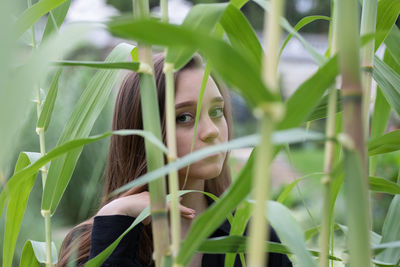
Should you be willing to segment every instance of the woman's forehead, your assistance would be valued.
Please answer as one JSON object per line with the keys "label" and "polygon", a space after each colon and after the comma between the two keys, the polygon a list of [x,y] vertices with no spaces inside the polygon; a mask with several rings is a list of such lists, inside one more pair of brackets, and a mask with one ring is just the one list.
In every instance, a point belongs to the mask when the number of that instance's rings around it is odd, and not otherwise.
{"label": "woman's forehead", "polygon": [[[190,101],[198,100],[199,96],[204,73],[204,69],[197,68],[195,69],[191,69],[182,71],[178,76],[176,87],[175,98],[175,102],[178,103],[182,101],[187,101],[192,100]],[[208,99],[210,100],[217,97],[222,97],[222,96],[216,84],[210,76],[208,79],[204,96],[204,100]]]}

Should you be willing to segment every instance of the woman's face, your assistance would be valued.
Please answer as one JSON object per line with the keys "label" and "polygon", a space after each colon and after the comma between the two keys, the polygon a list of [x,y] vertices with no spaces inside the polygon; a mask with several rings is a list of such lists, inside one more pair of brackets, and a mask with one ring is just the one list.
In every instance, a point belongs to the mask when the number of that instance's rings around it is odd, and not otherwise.
{"label": "woman's face", "polygon": [[[182,71],[178,76],[177,80],[175,96],[176,126],[177,149],[178,157],[184,156],[190,152],[193,137],[196,112],[204,70],[199,68]],[[202,103],[198,126],[194,144],[193,151],[201,149],[212,145],[224,143],[228,141],[228,129],[226,120],[224,114],[224,100],[215,82],[209,77],[206,87]],[[225,151],[216,155],[211,156],[190,165],[189,174],[189,179],[210,179],[218,176],[221,172],[226,155]],[[181,178],[186,176],[186,168],[179,170],[179,175]]]}

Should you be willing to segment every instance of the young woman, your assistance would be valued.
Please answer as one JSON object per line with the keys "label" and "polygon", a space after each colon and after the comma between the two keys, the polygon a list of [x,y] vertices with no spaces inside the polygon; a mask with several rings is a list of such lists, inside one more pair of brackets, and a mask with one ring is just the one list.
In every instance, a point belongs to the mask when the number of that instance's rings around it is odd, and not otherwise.
{"label": "young woman", "polygon": [[[128,228],[144,208],[149,205],[149,195],[147,187],[134,188],[123,194],[112,199],[107,199],[109,193],[144,174],[146,170],[146,163],[144,142],[141,136],[111,136],[107,165],[105,185],[101,207],[95,216],[75,227],[64,240],[60,253],[59,266],[66,266],[69,260],[74,259],[79,266],[83,265],[91,258],[95,257]],[[175,85],[176,133],[178,157],[182,157],[190,152],[193,135],[196,110],[204,71],[199,57],[195,56],[175,75]],[[194,145],[194,151],[212,145],[224,143],[231,139],[233,133],[230,101],[228,93],[223,87],[218,87],[214,80],[210,77],[207,83]],[[220,153],[202,160],[178,171],[181,188],[184,184],[186,189],[206,191],[220,196],[232,182],[227,162],[227,153]],[[149,216],[145,221],[134,228],[123,238],[118,246],[102,266],[153,266],[152,251],[151,219]],[[112,126],[113,130],[124,129],[142,129],[142,119],[140,98],[139,75],[132,72],[127,75],[121,87],[116,101]],[[183,196],[180,207],[182,219],[181,230],[184,239],[193,220],[212,203],[202,193],[191,193]],[[158,53],[153,60],[163,137],[165,140],[165,116],[164,112],[165,80],[163,73],[164,56]],[[196,254],[189,266],[224,266],[224,254]],[[268,267],[292,266],[286,255],[270,253]],[[213,233],[212,237],[229,235],[230,224],[226,221]],[[278,238],[271,228],[271,241],[279,242]],[[238,256],[234,266],[241,266]],[[184,180],[188,170],[188,180]]]}

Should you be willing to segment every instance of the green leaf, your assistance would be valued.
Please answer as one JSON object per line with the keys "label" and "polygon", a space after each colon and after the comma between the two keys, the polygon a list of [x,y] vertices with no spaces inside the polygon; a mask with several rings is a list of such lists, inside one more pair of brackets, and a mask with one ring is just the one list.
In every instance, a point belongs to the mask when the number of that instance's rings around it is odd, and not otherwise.
{"label": "green leaf", "polygon": [[[232,221],[231,226],[230,233],[230,237],[243,235],[244,232],[246,228],[248,222],[251,216],[251,204],[247,201],[243,201],[236,209],[235,215]],[[235,260],[236,256],[236,253],[228,253],[225,257],[225,267],[233,267],[234,265]],[[242,265],[244,266],[244,255],[242,254],[241,253],[240,257],[242,261]],[[204,246],[204,241],[203,243],[199,248],[201,251],[203,244]]]}
{"label": "green leaf", "polygon": [[[1,81],[0,100],[0,105],[1,109],[0,116],[0,148],[0,160],[1,168],[8,168],[12,159],[9,155],[17,153],[15,149],[17,141],[32,105],[32,97],[38,88],[38,84],[44,84],[43,80],[48,73],[50,62],[59,59],[70,52],[83,42],[89,31],[92,27],[89,25],[76,24],[63,27],[59,34],[52,36],[45,41],[41,43],[38,49],[34,49],[29,57],[19,57],[18,62],[22,65],[15,67],[15,61],[6,63],[7,67],[3,69],[7,74]],[[8,55],[1,58],[6,60]]]}
{"label": "green leaf", "polygon": [[[280,20],[280,24],[286,31],[294,36],[301,42],[304,47],[310,54],[314,61],[319,65],[323,65],[326,61],[325,57],[318,53],[302,36],[298,33],[296,29],[293,28],[287,20],[283,17],[281,17]],[[270,7],[270,3],[266,1],[262,0],[252,0],[268,12],[272,12],[271,8]]]}
{"label": "green leaf", "polygon": [[[203,242],[199,247],[198,251],[202,253],[215,254],[220,254],[228,252],[232,253],[237,252],[237,253],[242,252],[246,252],[247,237],[239,236],[228,236],[226,237],[220,237],[208,239]],[[288,254],[292,254],[287,247],[279,243],[267,241],[265,243],[265,251],[272,253]],[[329,255],[329,259],[337,261],[342,261],[340,258]],[[318,256],[319,252],[311,250],[308,251],[314,256]]]}
{"label": "green leaf", "polygon": [[[331,20],[330,17],[324,16],[308,16],[303,18],[294,26],[294,30],[297,32],[302,28],[307,25],[317,20],[325,20],[329,21]],[[279,57],[280,57],[284,49],[293,36],[293,35],[291,32],[286,38],[280,50]]]}
{"label": "green leaf", "polygon": [[[70,6],[71,2],[71,0],[66,0],[65,2],[56,8],[51,11],[50,12],[48,16],[46,25],[44,31],[43,35],[42,40],[45,40],[49,35],[53,33],[56,28],[59,29],[61,26],[65,18]],[[54,23],[55,21],[56,25]]]}
{"label": "green leaf", "polygon": [[86,138],[78,139],[67,142],[53,149],[43,156],[38,159],[33,163],[14,174],[8,181],[5,187],[1,192],[0,197],[0,213],[4,210],[8,199],[13,192],[13,190],[17,192],[19,187],[21,187],[24,183],[28,183],[31,176],[36,174],[40,167],[61,155],[95,141],[100,140],[113,134],[122,135],[130,135],[134,134],[142,136],[155,144],[163,151],[167,154],[167,149],[162,142],[155,137],[152,133],[139,130],[119,130],[112,132],[107,132],[101,135],[94,136]]}
{"label": "green leaf", "polygon": [[390,106],[387,101],[383,94],[381,89],[378,87],[377,89],[376,98],[374,106],[374,110],[373,115],[371,121],[371,138],[375,138],[384,134],[390,114]]}
{"label": "green leaf", "polygon": [[[36,172],[31,174],[24,183],[15,188],[6,187],[4,190],[7,190],[9,193],[9,200],[7,208],[7,213],[6,218],[3,245],[3,262],[2,266],[7,267],[12,265],[13,256],[16,243],[20,229],[22,220],[26,209],[28,198],[34,184],[36,176]],[[25,152],[21,152],[17,161],[14,173],[18,172],[27,166],[35,162],[40,155],[39,153]]]}
{"label": "green leaf", "polygon": [[16,27],[16,33],[17,37],[21,36],[25,31],[29,29],[32,25],[44,15],[51,10],[55,8],[65,2],[67,0],[41,0],[24,11],[21,15],[16,22],[15,29]]}
{"label": "green leaf", "polygon": [[400,130],[395,130],[384,135],[370,140],[368,145],[368,149],[369,155],[374,155],[392,152],[400,149]]}
{"label": "green leaf", "polygon": [[397,247],[389,247],[379,254],[376,259],[382,261],[396,263],[400,257],[400,233],[399,229],[400,213],[400,195],[395,195],[391,203],[383,225],[382,232],[382,237],[381,244],[390,242],[397,241]]}
{"label": "green leaf", "polygon": [[291,191],[297,184],[299,182],[307,178],[309,178],[313,176],[321,176],[325,174],[322,172],[319,173],[312,173],[308,175],[298,178],[292,182],[287,186],[285,188],[279,196],[276,201],[280,203],[283,203],[286,198],[287,198]]}
{"label": "green leaf", "polygon": [[92,68],[105,69],[124,69],[133,71],[137,72],[139,69],[140,63],[138,62],[105,62],[85,61],[76,61],[62,60],[64,61],[59,61],[53,62],[57,65],[62,66],[83,66]]}
{"label": "green leaf", "polygon": [[230,3],[232,5],[239,9],[245,4],[249,1],[247,0],[231,0]]}
{"label": "green leaf", "polygon": [[[111,197],[128,190],[133,187],[143,185],[155,180],[171,172],[182,168],[197,161],[220,152],[246,147],[255,147],[259,142],[259,135],[255,134],[235,139],[223,144],[216,145],[195,151],[167,165],[152,172],[149,172],[126,184],[111,193]],[[323,135],[318,133],[297,129],[292,130],[278,131],[273,134],[272,140],[275,145],[279,145],[289,143],[293,143],[302,142],[306,140],[324,140]]]}
{"label": "green leaf", "polygon": [[[306,120],[307,122],[312,121],[322,119],[327,117],[328,103],[328,96],[327,94],[323,96],[319,103],[308,117]],[[341,112],[342,110],[342,102],[341,97],[340,90],[336,90],[337,97],[336,106],[336,112]]]}
{"label": "green leaf", "polygon": [[298,263],[302,266],[310,266],[308,267],[316,266],[316,262],[312,257],[310,252],[306,248],[303,232],[299,225],[291,214],[290,210],[283,205],[277,202],[272,201],[268,201],[267,212],[267,217],[270,221],[271,225],[277,233],[283,245],[287,246],[290,251],[295,255]]}
{"label": "green leaf", "polygon": [[36,128],[44,128],[44,132],[46,132],[48,128],[51,118],[57,96],[58,90],[58,81],[62,71],[63,70],[58,70],[54,77],[42,108],[37,124]]}
{"label": "green leaf", "polygon": [[395,24],[386,38],[384,42],[386,47],[386,51],[389,51],[396,63],[400,65],[400,51],[398,48],[398,47],[400,43],[400,31],[399,29]]}
{"label": "green leaf", "polygon": [[[97,118],[107,101],[113,87],[117,80],[119,70],[101,70],[96,73],[83,93],[75,107],[64,129],[58,142],[58,146],[74,139],[83,138],[88,136]],[[44,190],[41,209],[48,210],[53,214],[56,209],[61,198],[70,180],[78,159],[83,148],[79,148],[53,161],[50,166]],[[113,50],[107,58],[105,62],[118,62],[127,58],[133,47],[127,44],[120,44]]]}
{"label": "green leaf", "polygon": [[338,73],[337,57],[334,57],[321,67],[315,74],[302,84],[286,102],[286,113],[284,118],[278,125],[278,129],[285,129],[295,127],[304,122],[305,122],[320,101],[322,96],[328,87],[332,85]]}
{"label": "green leaf", "polygon": [[19,266],[22,267],[40,267],[40,264],[37,259],[34,252],[31,242],[28,240],[25,244],[22,252],[22,256],[21,257]]}
{"label": "green leaf", "polygon": [[381,89],[386,99],[390,104],[392,108],[396,111],[397,114],[400,115],[400,75],[394,71],[394,70],[381,60],[375,56],[374,62],[374,66],[373,77]]}
{"label": "green leaf", "polygon": [[[182,26],[176,26],[163,23],[152,20],[143,21],[123,20],[116,20],[108,24],[110,31],[114,34],[127,38],[131,38],[145,43],[170,47],[189,47],[195,49],[199,49],[208,58],[212,59],[212,66],[219,75],[227,82],[232,85],[254,106],[258,105],[265,102],[271,102],[278,101],[278,97],[270,93],[265,86],[256,67],[251,64],[253,63],[226,43],[199,30],[195,32]],[[152,33],[157,31],[157,35]]]}
{"label": "green leaf", "polygon": [[197,218],[192,224],[188,234],[182,244],[180,250],[176,259],[176,263],[181,264],[185,266],[189,261],[196,251],[196,250],[200,245],[223,221],[227,214],[231,213],[236,206],[249,194],[251,187],[252,168],[254,159],[254,154],[253,152],[237,178],[224,194],[220,198],[220,200],[212,205]]}
{"label": "green leaf", "polygon": [[387,193],[392,194],[400,194],[400,186],[393,182],[392,182],[380,177],[369,177],[369,186],[370,190],[377,192]]}
{"label": "green leaf", "polygon": [[377,36],[375,40],[375,49],[376,51],[389,33],[395,23],[400,11],[400,1],[386,0],[378,0],[377,20],[376,29]]}
{"label": "green leaf", "polygon": [[[197,251],[203,253],[212,254],[235,253],[243,253],[247,252],[246,249],[246,243],[248,238],[243,236],[233,235],[229,235],[231,236],[213,238],[207,239],[202,242]],[[284,254],[291,254],[289,250],[283,245],[279,243],[267,241],[265,243],[265,251],[268,252]]]}
{"label": "green leaf", "polygon": [[[199,4],[190,9],[188,14],[183,21],[182,26],[193,31],[201,31],[205,33],[210,33],[213,29],[218,21],[219,21],[221,16],[224,12],[227,6],[227,3],[215,3],[213,4]],[[173,64],[175,69],[179,69],[185,65],[190,59],[194,53],[195,53],[196,49],[192,47],[184,47],[186,48],[170,46],[168,49],[166,56],[165,61]]]}
{"label": "green leaf", "polygon": [[[28,240],[25,244],[24,246],[22,255],[19,267],[24,266],[25,267],[36,266],[40,266],[40,263],[46,263],[46,243],[44,242],[35,241],[31,240]],[[52,263],[55,264],[58,262],[57,250],[55,245],[53,241],[51,245],[52,253]]]}
{"label": "green leaf", "polygon": [[223,27],[233,47],[245,54],[251,59],[261,72],[261,63],[263,51],[261,46],[255,33],[252,27],[246,18],[241,11],[237,8],[230,4],[226,9],[221,18],[220,23]]}

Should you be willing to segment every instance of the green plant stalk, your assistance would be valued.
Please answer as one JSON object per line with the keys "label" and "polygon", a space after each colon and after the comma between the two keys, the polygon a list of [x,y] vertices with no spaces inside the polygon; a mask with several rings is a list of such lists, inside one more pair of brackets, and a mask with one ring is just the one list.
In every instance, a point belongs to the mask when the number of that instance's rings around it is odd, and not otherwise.
{"label": "green plant stalk", "polygon": [[[49,211],[43,212],[42,210],[42,215],[45,220],[45,230],[46,252],[46,267],[52,267],[52,259],[51,242],[52,238],[51,231],[51,216]],[[46,153],[45,144],[44,128],[37,128],[36,131],[39,136],[40,150],[43,157]],[[42,103],[40,95],[40,86],[37,86],[37,99],[35,100],[37,107],[37,118],[39,119],[41,111],[41,107]],[[42,185],[44,189],[47,177],[47,169],[45,164],[41,167]],[[37,45],[36,41],[34,24],[31,29],[32,41],[32,45],[33,49],[36,49]],[[28,8],[32,7],[32,1],[28,0]]]}
{"label": "green plant stalk", "polygon": [[[141,98],[142,107],[143,129],[150,131],[160,140],[162,140],[161,129],[158,106],[157,93],[154,76],[151,47],[140,44],[138,45],[139,61],[143,70],[140,76]],[[150,203],[150,210],[152,218],[152,226],[154,253],[155,263],[157,267],[163,265],[162,261],[164,257],[170,255],[170,250],[168,216],[166,201],[166,183],[165,179],[159,179],[149,183]],[[163,152],[151,143],[145,140],[147,171],[150,172],[163,166],[164,162]],[[149,17],[149,4],[148,0],[136,0],[133,5],[136,18],[144,19]]]}
{"label": "green plant stalk", "polygon": [[[367,34],[374,34],[376,31],[377,7],[377,0],[364,0],[363,2],[361,22],[361,27],[360,31],[362,37]],[[372,72],[368,72],[364,71],[362,74],[361,80],[364,91],[363,98],[363,116],[365,139],[367,140],[369,136],[369,108],[371,100],[371,92],[372,76]],[[373,38],[363,47],[362,47],[360,52],[361,58],[361,66],[364,68],[372,69],[373,65],[373,61],[375,52],[375,43]]]}
{"label": "green plant stalk", "polygon": [[[319,267],[328,267],[329,261],[330,233],[332,218],[330,207],[331,191],[331,178],[330,174],[334,163],[335,147],[334,139],[336,130],[336,106],[337,102],[336,87],[334,84],[329,90],[328,106],[326,128],[327,141],[325,142],[324,159],[324,172],[325,174],[321,181],[324,188],[324,197],[322,211],[322,215],[321,230],[319,242],[320,244]],[[330,33],[331,33],[330,44],[330,56],[334,56],[336,52],[337,30],[337,14],[335,1],[332,1],[332,17]]]}
{"label": "green plant stalk", "polygon": [[[252,213],[253,215],[250,226],[250,232],[248,249],[249,257],[249,266],[264,266],[268,259],[264,249],[264,245],[265,240],[269,240],[268,222],[266,216],[266,200],[269,199],[271,182],[270,165],[272,160],[273,146],[271,140],[276,121],[279,119],[279,114],[282,107],[271,104],[266,104],[265,109],[255,111],[260,113],[260,126],[261,142],[256,152],[255,171],[255,176],[253,182],[253,195],[256,202]],[[279,20],[283,11],[284,1],[280,0],[271,0],[272,13],[265,12],[264,37],[266,52],[263,58],[262,71],[264,81],[273,93],[278,93],[278,84],[277,69],[279,58],[279,49],[281,30]]]}
{"label": "green plant stalk", "polygon": [[[163,70],[165,75],[166,93],[165,101],[166,117],[166,129],[168,152],[168,162],[173,163],[177,158],[176,131],[175,97],[174,72],[174,68],[173,64],[164,61],[164,68]],[[181,225],[179,203],[178,195],[179,185],[178,174],[176,170],[169,173],[168,186],[171,199],[170,202],[170,215],[171,237],[171,249],[174,265],[175,263],[175,259],[179,251],[181,240]],[[161,18],[163,22],[168,23],[169,20],[168,15],[168,0],[162,0],[160,1],[162,17]],[[165,56],[168,52],[167,48],[165,50]]]}
{"label": "green plant stalk", "polygon": [[[168,159],[169,163],[173,163],[177,158],[176,132],[175,109],[174,79],[174,75],[172,65],[173,64],[165,63],[166,93],[166,123],[167,135],[168,155]],[[169,183],[169,192],[171,196],[170,218],[172,245],[171,244],[173,258],[174,262],[179,251],[181,239],[181,225],[179,205],[178,194],[179,187],[178,174],[176,170],[170,173],[168,181]]]}
{"label": "green plant stalk", "polygon": [[253,217],[250,223],[249,248],[248,250],[249,258],[248,266],[265,266],[265,262],[268,260],[264,245],[265,241],[269,239],[269,235],[266,217],[266,200],[268,199],[270,192],[270,165],[272,158],[272,153],[273,145],[271,141],[273,129],[273,122],[268,115],[263,115],[260,124],[260,131],[262,135],[260,144],[256,151],[255,168],[253,184],[253,195],[256,202],[252,211]]}
{"label": "green plant stalk", "polygon": [[369,238],[370,220],[369,214],[368,183],[368,175],[366,160],[366,150],[364,138],[364,132],[362,106],[362,89],[360,75],[359,38],[358,19],[358,4],[356,0],[340,0],[338,3],[338,39],[340,72],[342,76],[343,120],[343,127],[345,134],[342,142],[344,149],[344,175],[346,192],[345,196],[347,209],[347,218],[349,229],[348,238],[348,245],[350,257],[350,267],[366,267],[371,266],[371,254]]}

